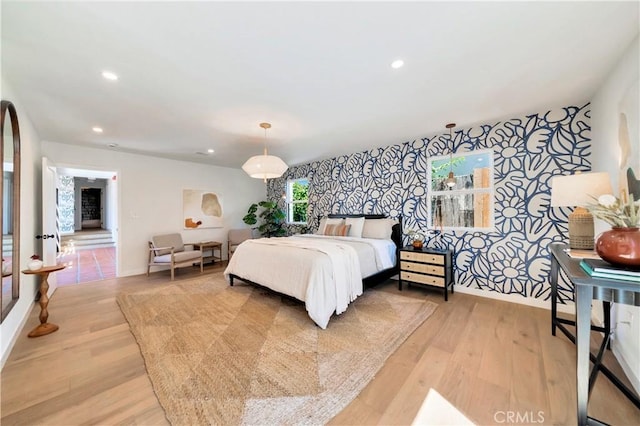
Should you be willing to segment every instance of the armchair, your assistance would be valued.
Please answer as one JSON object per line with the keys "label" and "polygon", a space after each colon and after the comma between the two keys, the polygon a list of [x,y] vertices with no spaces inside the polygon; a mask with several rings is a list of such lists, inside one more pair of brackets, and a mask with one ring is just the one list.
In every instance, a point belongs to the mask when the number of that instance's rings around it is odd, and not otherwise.
{"label": "armchair", "polygon": [[228,233],[228,259],[230,259],[233,253],[239,244],[248,239],[253,239],[253,230],[249,228],[245,228],[243,229],[230,229]]}
{"label": "armchair", "polygon": [[177,233],[153,236],[149,244],[149,259],[147,271],[147,276],[149,276],[151,266],[169,266],[171,271],[171,280],[174,280],[175,269],[180,267],[192,265],[199,262],[200,268],[200,272],[203,273],[203,256],[201,250],[185,250],[185,246],[183,242],[181,234]]}

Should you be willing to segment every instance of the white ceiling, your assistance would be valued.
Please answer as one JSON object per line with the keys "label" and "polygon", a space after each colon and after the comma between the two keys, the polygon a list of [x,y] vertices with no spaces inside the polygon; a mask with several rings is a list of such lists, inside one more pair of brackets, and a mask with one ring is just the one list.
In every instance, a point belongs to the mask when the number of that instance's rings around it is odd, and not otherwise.
{"label": "white ceiling", "polygon": [[[551,107],[584,103],[589,99],[639,32],[639,2],[130,2],[9,2],[2,0],[2,78],[10,85],[43,140],[134,152],[239,168],[248,157],[261,153],[265,133],[257,124],[266,120],[274,126],[267,133],[268,150],[293,165],[446,132],[444,124],[454,121],[460,128]],[[100,76],[103,69],[117,72],[120,80],[111,83]],[[404,59],[405,67],[395,70],[389,66],[396,57]],[[211,156],[195,154],[209,148],[216,149]],[[104,127],[103,135],[92,133],[92,126]]]}

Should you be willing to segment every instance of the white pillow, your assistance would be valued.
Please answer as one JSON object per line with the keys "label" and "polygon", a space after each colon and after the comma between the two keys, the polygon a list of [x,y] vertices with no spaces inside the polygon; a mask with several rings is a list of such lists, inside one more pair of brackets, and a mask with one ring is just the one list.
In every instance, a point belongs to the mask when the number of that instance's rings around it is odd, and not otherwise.
{"label": "white pillow", "polygon": [[320,235],[324,235],[326,225],[340,225],[344,224],[344,219],[340,218],[329,218],[323,217],[320,222],[320,224],[316,234]]}
{"label": "white pillow", "polygon": [[363,238],[382,239],[391,239],[392,228],[396,221],[392,219],[385,218],[385,219],[365,219],[362,235]]}
{"label": "white pillow", "polygon": [[354,237],[361,238],[365,222],[365,217],[361,217],[357,218],[346,218],[344,223],[351,226],[348,235],[350,237]]}

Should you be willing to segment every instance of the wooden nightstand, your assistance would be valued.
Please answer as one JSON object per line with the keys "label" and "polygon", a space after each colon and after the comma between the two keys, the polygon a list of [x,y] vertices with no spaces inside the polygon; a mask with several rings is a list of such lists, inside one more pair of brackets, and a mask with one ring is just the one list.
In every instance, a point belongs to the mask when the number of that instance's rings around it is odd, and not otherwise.
{"label": "wooden nightstand", "polygon": [[448,288],[450,287],[453,294],[454,281],[452,260],[453,254],[453,250],[442,250],[430,248],[424,248],[417,250],[410,246],[405,246],[400,251],[400,259],[399,290],[402,290],[402,284],[405,280],[408,284],[413,283],[443,288],[445,301],[448,301]]}

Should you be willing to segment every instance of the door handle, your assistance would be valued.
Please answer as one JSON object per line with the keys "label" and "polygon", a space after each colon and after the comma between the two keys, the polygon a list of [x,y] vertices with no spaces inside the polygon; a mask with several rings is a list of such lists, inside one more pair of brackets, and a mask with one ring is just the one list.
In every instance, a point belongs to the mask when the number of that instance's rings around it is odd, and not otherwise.
{"label": "door handle", "polygon": [[54,238],[54,234],[48,234],[50,235],[44,234],[46,235],[36,235],[35,239],[43,239]]}

